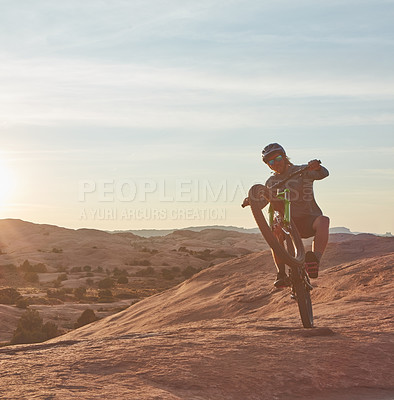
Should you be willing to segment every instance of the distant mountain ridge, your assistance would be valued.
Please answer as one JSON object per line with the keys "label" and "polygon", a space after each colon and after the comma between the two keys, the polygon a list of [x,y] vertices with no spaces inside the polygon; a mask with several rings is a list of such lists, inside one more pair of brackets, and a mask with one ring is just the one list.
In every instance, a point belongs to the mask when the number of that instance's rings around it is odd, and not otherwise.
{"label": "distant mountain ridge", "polygon": [[148,229],[126,230],[122,230],[108,231],[111,233],[132,233],[142,237],[146,237],[165,236],[174,232],[187,230],[189,231],[200,232],[204,230],[211,229],[217,229],[221,230],[234,231],[242,233],[253,233],[251,234],[259,233],[259,228],[244,228],[232,226],[210,225],[206,226],[194,226],[183,228],[175,229],[177,228],[171,229]]}
{"label": "distant mountain ridge", "polygon": [[[233,226],[211,225],[205,226],[193,226],[184,228],[174,229],[151,229],[129,230],[120,230],[110,231],[110,233],[120,233],[125,232],[134,234],[143,237],[148,237],[165,236],[174,232],[182,230],[187,230],[191,231],[198,232],[208,229],[215,229],[235,231],[237,232],[255,234],[260,232],[258,228],[245,228]],[[330,229],[330,234],[342,233],[351,234],[356,234],[362,232],[352,232],[349,228],[343,227],[334,227]]]}

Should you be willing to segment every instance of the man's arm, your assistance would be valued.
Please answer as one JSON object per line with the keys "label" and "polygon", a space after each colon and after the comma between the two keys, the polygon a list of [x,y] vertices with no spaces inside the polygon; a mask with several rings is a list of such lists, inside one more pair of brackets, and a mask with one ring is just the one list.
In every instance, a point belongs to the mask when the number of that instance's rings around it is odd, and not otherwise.
{"label": "man's arm", "polygon": [[309,168],[305,175],[308,178],[315,180],[320,180],[325,178],[329,175],[329,171],[323,166],[321,164],[319,160],[311,160],[308,164]]}

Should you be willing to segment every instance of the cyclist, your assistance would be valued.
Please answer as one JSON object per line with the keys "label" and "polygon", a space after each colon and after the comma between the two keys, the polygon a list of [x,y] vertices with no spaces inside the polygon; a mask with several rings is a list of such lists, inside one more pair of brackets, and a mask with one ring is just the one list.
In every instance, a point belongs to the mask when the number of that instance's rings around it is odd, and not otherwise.
{"label": "cyclist", "polygon": [[[323,214],[315,200],[313,192],[313,181],[326,178],[329,174],[328,170],[320,164],[319,160],[313,160],[308,163],[309,169],[303,174],[290,179],[277,188],[281,190],[286,188],[290,189],[291,211],[293,220],[302,238],[314,237],[312,247],[312,251],[307,252],[305,258],[305,266],[309,276],[317,279],[320,260],[327,245],[329,233],[329,218]],[[266,187],[270,187],[277,182],[281,181],[296,171],[304,166],[296,165],[292,164],[287,156],[283,147],[277,143],[271,143],[264,148],[262,152],[262,159],[274,173],[266,182]],[[278,271],[277,278],[274,283],[277,288],[281,287],[288,286],[289,280],[285,271],[285,263],[272,251],[275,263]]]}

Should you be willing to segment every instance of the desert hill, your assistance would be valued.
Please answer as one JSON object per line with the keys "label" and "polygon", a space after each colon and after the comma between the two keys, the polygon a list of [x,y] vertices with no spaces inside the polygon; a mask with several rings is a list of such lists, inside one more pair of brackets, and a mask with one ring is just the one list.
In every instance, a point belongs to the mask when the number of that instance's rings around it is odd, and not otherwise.
{"label": "desert hill", "polygon": [[[214,265],[167,291],[147,298],[118,313],[42,344],[13,346],[1,349],[2,369],[0,393],[8,399],[32,398],[69,399],[75,398],[90,399],[226,399],[310,399],[319,400],[392,399],[394,395],[394,374],[392,321],[392,273],[394,262],[393,239],[361,236],[331,241],[325,257],[324,267],[312,293],[314,305],[316,329],[302,329],[296,306],[286,290],[278,291],[272,289],[273,269],[270,252],[266,251],[248,254]],[[193,236],[186,233],[187,240]]]}
{"label": "desert hill", "polygon": [[[125,232],[112,233],[91,229],[80,229],[76,230],[12,219],[0,220],[0,265],[13,264],[18,265],[28,260],[32,263],[43,263],[53,270],[63,268],[91,266],[93,269],[99,266],[105,269],[122,268],[133,270],[144,265],[138,262],[149,260],[149,265],[158,267],[169,266],[184,267],[188,265],[195,267],[204,268],[233,258],[268,249],[267,245],[260,234],[218,229],[205,229],[200,231],[178,230],[164,236],[146,238]],[[364,256],[378,254],[393,242],[391,237],[384,238],[368,234],[355,235],[346,233],[330,234],[330,242],[344,242],[340,253],[347,253],[350,259],[359,254]],[[348,240],[357,240],[357,245],[348,245]],[[325,258],[330,260],[333,254]],[[304,242],[309,244],[310,240]]]}
{"label": "desert hill", "polygon": [[[0,221],[0,290],[11,286],[17,288],[33,309],[38,310],[46,322],[53,322],[63,330],[72,329],[77,319],[86,308],[94,309],[98,317],[106,316],[126,307],[141,298],[175,285],[198,270],[266,247],[261,235],[247,234],[230,231],[209,229],[199,232],[179,230],[164,237],[150,238],[140,237],[127,232],[111,233],[90,229],[68,229],[50,225],[35,224],[25,221],[8,219]],[[0,342],[6,342],[10,340],[22,310],[6,304],[0,308],[0,317],[3,323],[0,327]],[[118,285],[111,292],[112,296],[103,300],[99,298],[99,283],[109,277],[115,282],[120,275],[115,276],[116,271],[127,274],[128,284]],[[33,266],[43,264],[37,274],[37,282],[25,280],[25,271],[21,271],[21,267],[26,261]],[[84,289],[88,298],[72,299],[74,290]]]}
{"label": "desert hill", "polygon": [[[223,230],[206,230],[199,233],[191,231],[177,231],[166,236],[147,238],[137,236],[131,233],[111,233],[90,229],[83,229],[73,230],[50,225],[35,224],[19,220],[6,219],[0,221],[0,265],[11,264],[21,264],[27,259],[33,263],[43,263],[53,268],[82,267],[89,264],[93,268],[100,266],[105,269],[122,268],[129,266],[138,266],[138,261],[149,259],[150,264],[154,266],[168,265],[181,267],[189,265],[202,268],[231,258],[267,248],[261,236],[257,234],[247,234]],[[204,257],[201,253],[205,250],[209,253],[209,257]],[[184,250],[179,252],[180,247]]]}

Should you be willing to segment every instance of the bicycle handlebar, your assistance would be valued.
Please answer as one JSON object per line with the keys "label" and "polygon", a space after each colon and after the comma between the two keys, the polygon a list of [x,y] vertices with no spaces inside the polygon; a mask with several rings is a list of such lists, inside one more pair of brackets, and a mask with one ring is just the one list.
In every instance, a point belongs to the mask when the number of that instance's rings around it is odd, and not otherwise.
{"label": "bicycle handlebar", "polygon": [[[296,176],[301,174],[307,170],[309,169],[309,163],[307,166],[303,167],[291,174],[286,178],[278,182],[277,182],[268,188],[269,189],[274,189],[276,188],[290,179]],[[320,159],[319,161],[318,159],[319,163],[321,163]]]}
{"label": "bicycle handlebar", "polygon": [[[291,174],[286,178],[278,182],[267,188],[270,189],[274,189],[276,188],[290,179],[296,176],[301,174],[307,170],[308,170],[309,166],[309,164],[304,167],[303,167]],[[249,199],[245,197],[244,201],[241,206],[243,208],[250,205],[249,203]],[[321,162],[322,161],[318,160],[317,161],[321,164]]]}

